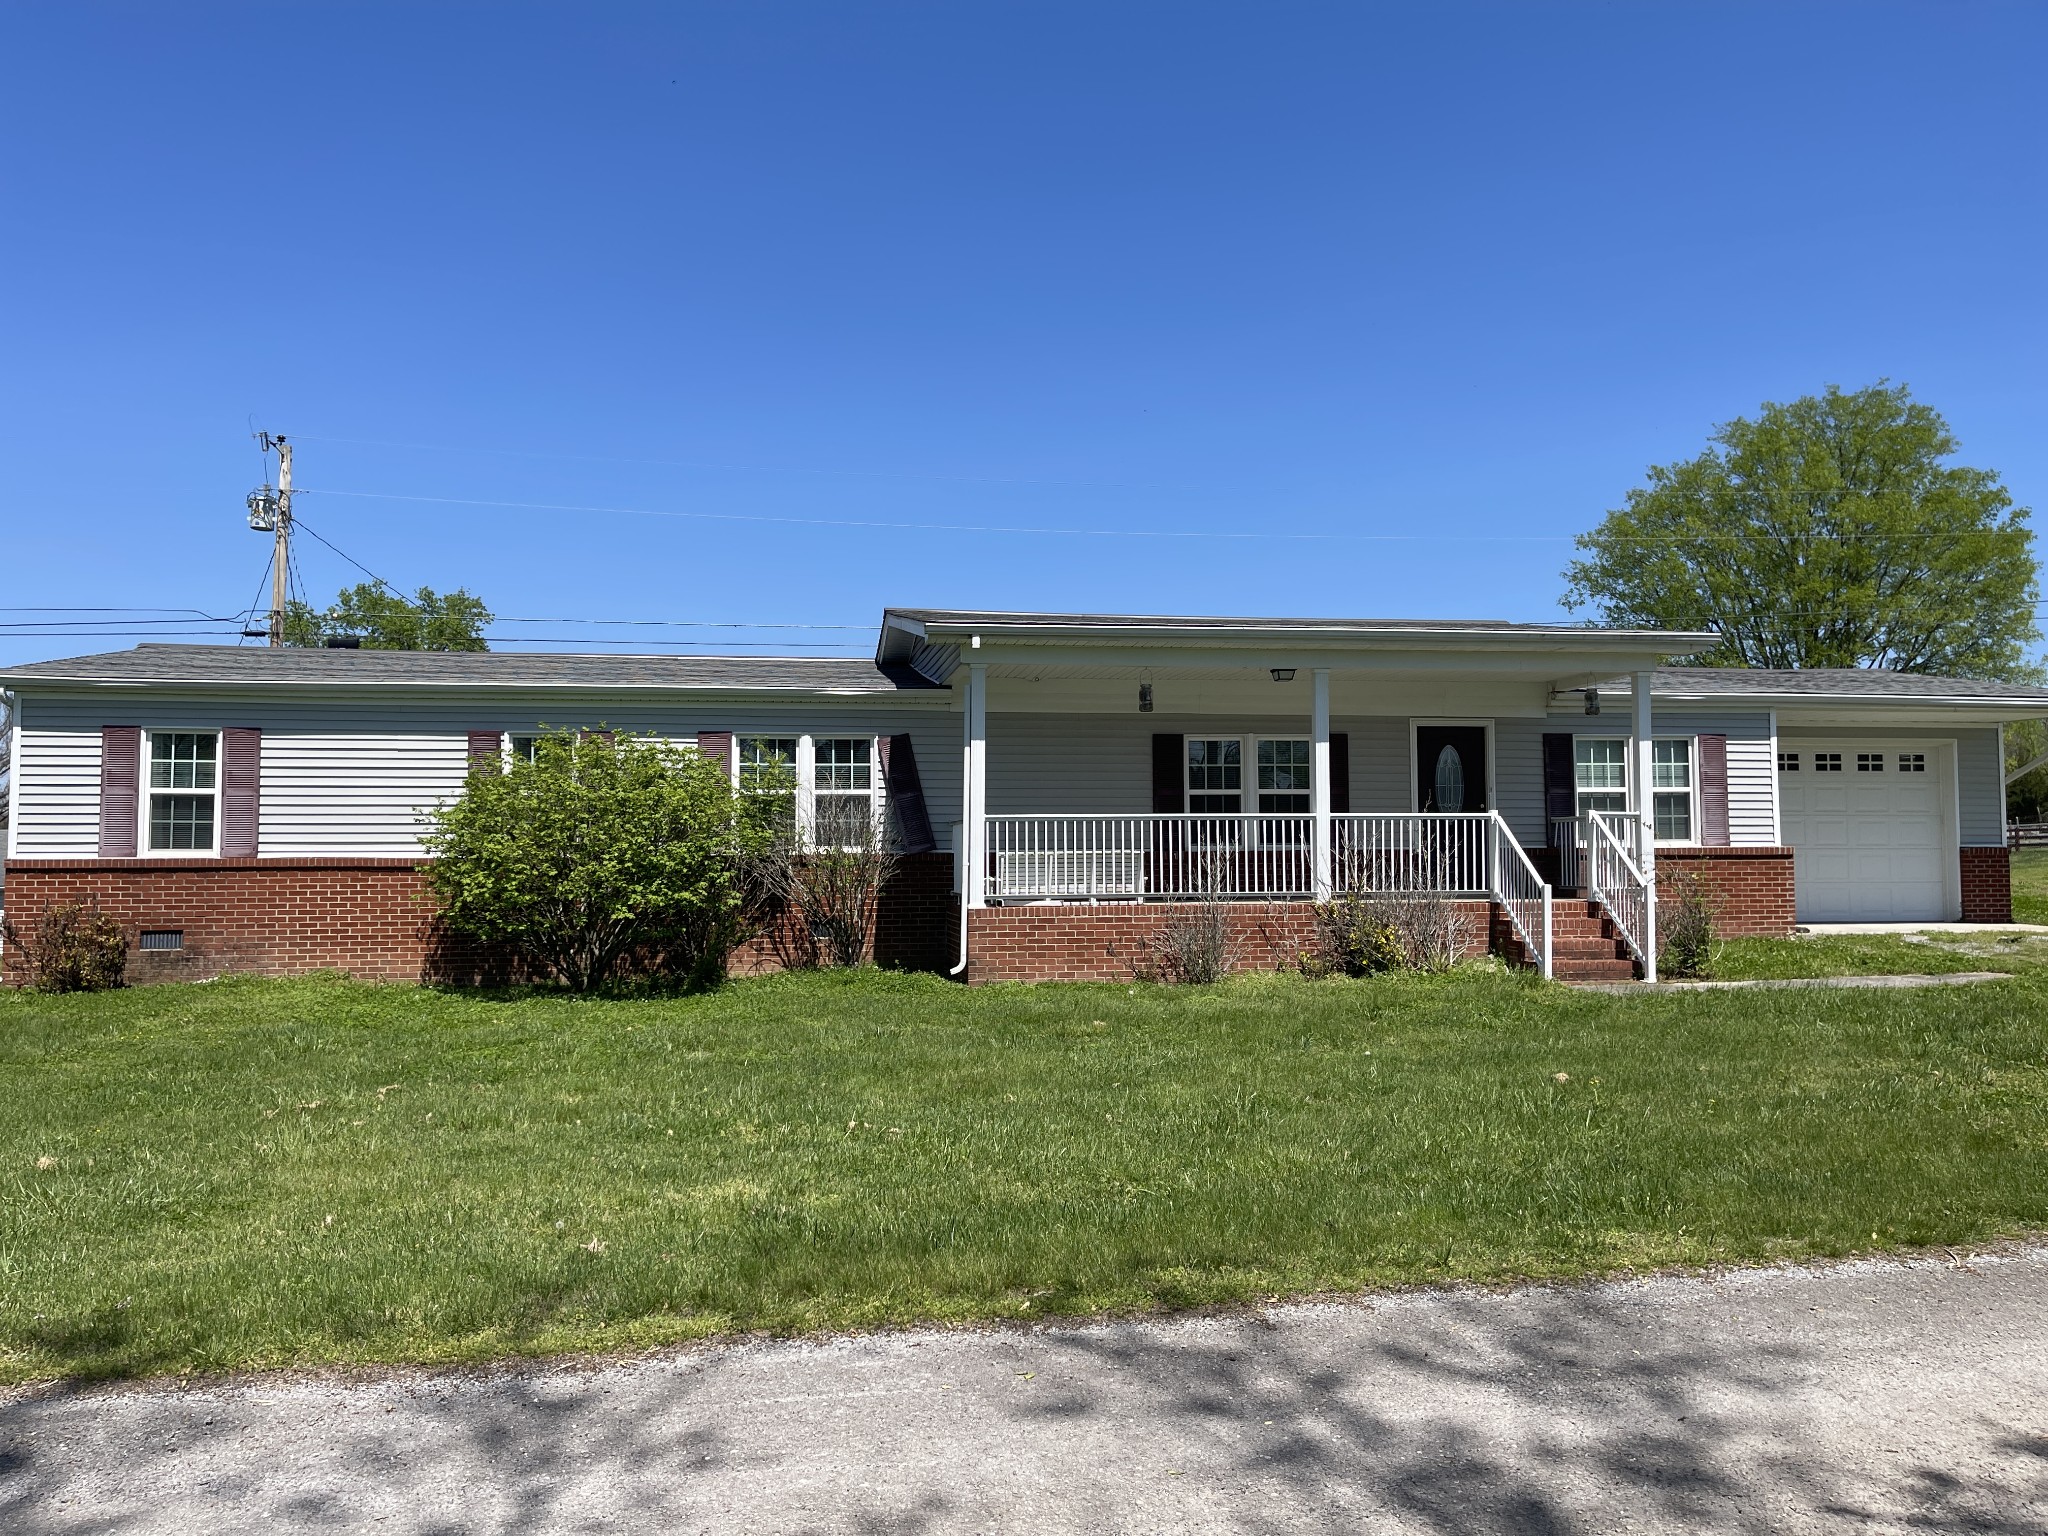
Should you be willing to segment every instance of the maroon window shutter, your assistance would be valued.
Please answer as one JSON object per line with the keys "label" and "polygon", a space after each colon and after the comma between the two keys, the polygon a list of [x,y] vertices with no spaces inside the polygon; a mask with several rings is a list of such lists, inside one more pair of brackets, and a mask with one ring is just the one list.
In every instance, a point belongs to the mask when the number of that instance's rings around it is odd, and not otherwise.
{"label": "maroon window shutter", "polygon": [[136,856],[140,804],[141,728],[103,725],[100,802],[99,856],[105,858],[127,858]]}
{"label": "maroon window shutter", "polygon": [[696,746],[699,753],[715,762],[730,775],[732,771],[732,745],[734,736],[732,731],[699,731],[696,737]]}
{"label": "maroon window shutter", "polygon": [[1348,733],[1332,732],[1329,739],[1330,781],[1331,812],[1335,814],[1348,814],[1351,810],[1351,795]]}
{"label": "maroon window shutter", "polygon": [[1546,733],[1541,737],[1541,749],[1546,845],[1556,847],[1553,820],[1575,816],[1576,775],[1573,734],[1569,733]]}
{"label": "maroon window shutter", "polygon": [[905,733],[881,738],[879,746],[884,785],[894,815],[903,853],[925,853],[935,851],[936,845],[910,735]]}
{"label": "maroon window shutter", "polygon": [[1727,737],[1722,734],[1698,736],[1701,818],[1700,841],[1703,846],[1725,847],[1730,844],[1729,805],[1727,766]]}
{"label": "maroon window shutter", "polygon": [[261,730],[257,728],[226,728],[222,734],[222,829],[220,850],[223,857],[254,858],[259,852]]}
{"label": "maroon window shutter", "polygon": [[1178,814],[1185,810],[1186,760],[1185,737],[1178,734],[1155,733],[1152,738],[1152,798],[1154,814]]}
{"label": "maroon window shutter", "polygon": [[467,735],[467,756],[469,772],[498,772],[502,770],[503,733],[495,731],[469,731]]}

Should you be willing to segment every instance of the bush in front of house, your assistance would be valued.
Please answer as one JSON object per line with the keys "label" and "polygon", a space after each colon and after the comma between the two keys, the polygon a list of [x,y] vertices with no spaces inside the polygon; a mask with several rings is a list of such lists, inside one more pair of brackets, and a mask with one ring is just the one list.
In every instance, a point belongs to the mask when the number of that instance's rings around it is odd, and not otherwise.
{"label": "bush in front of house", "polygon": [[1417,889],[1345,894],[1314,908],[1316,946],[1302,959],[1301,970],[1311,976],[1345,975],[1354,977],[1404,970],[1434,973],[1447,971],[1477,948],[1471,918],[1456,900],[1433,890]]}
{"label": "bush in front of house", "polygon": [[1657,916],[1661,943],[1660,974],[1667,979],[1705,979],[1712,974],[1715,945],[1715,920],[1719,904],[1714,892],[1697,870],[1678,868],[1661,874]]}
{"label": "bush in front of house", "polygon": [[4,925],[5,943],[21,951],[29,987],[45,993],[94,992],[122,986],[127,955],[126,937],[119,923],[92,904],[72,903],[46,908],[26,933],[10,921]]}
{"label": "bush in front of house", "polygon": [[530,973],[584,993],[623,981],[652,977],[701,987],[722,978],[727,955],[746,933],[745,869],[772,841],[777,808],[772,797],[736,795],[722,764],[653,736],[557,732],[539,737],[530,760],[480,764],[471,773],[460,798],[431,812],[423,840],[434,861],[426,873],[443,924],[455,934],[509,950]]}

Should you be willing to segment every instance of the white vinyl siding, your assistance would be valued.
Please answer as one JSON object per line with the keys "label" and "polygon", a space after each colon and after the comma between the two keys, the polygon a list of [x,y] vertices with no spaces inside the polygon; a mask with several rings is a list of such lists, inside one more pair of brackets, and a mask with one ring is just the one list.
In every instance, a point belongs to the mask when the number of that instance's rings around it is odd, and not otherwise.
{"label": "white vinyl siding", "polygon": [[960,716],[930,704],[906,710],[884,695],[871,708],[838,699],[763,706],[760,702],[608,696],[512,695],[372,699],[335,690],[266,697],[179,695],[153,689],[146,703],[131,692],[99,696],[30,693],[23,711],[15,856],[23,858],[91,858],[98,852],[101,727],[112,723],[152,730],[216,730],[235,725],[261,728],[259,854],[263,857],[414,857],[420,855],[420,818],[431,806],[460,794],[468,768],[468,732],[493,729],[520,735],[561,727],[656,733],[691,744],[699,731],[731,730],[735,735],[857,737],[910,733],[934,830],[944,844],[960,814]]}
{"label": "white vinyl siding", "polygon": [[[97,724],[88,730],[50,728],[25,723],[18,738],[18,755],[12,770],[18,783],[13,832],[16,858],[88,858],[97,856],[99,844],[99,807],[102,742]],[[34,710],[35,720],[45,718],[40,704]]]}

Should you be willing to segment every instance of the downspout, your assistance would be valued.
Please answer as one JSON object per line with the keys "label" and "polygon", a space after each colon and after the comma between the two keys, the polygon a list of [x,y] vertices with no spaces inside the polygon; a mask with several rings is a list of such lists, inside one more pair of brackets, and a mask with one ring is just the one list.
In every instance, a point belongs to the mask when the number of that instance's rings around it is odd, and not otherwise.
{"label": "downspout", "polygon": [[[981,852],[985,816],[985,708],[986,665],[977,663],[967,666],[967,689],[963,704],[963,732],[962,827],[957,850],[961,871],[959,948],[957,963],[947,974],[963,978],[969,963],[969,928],[971,908],[979,905],[983,877]],[[971,648],[978,649],[982,640],[978,634],[971,638]]]}

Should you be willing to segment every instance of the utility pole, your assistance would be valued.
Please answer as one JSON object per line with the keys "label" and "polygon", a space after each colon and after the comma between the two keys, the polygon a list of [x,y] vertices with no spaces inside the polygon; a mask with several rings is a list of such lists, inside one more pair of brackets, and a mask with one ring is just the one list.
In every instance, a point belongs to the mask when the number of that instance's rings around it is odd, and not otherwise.
{"label": "utility pole", "polygon": [[267,485],[247,497],[251,529],[274,532],[272,599],[268,628],[268,643],[273,648],[283,647],[288,589],[292,488],[292,447],[284,436],[262,432],[257,435],[265,453],[276,449],[280,460],[279,483],[274,493]]}

